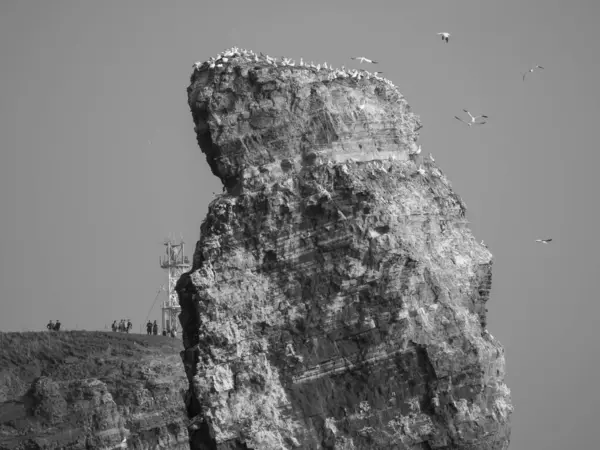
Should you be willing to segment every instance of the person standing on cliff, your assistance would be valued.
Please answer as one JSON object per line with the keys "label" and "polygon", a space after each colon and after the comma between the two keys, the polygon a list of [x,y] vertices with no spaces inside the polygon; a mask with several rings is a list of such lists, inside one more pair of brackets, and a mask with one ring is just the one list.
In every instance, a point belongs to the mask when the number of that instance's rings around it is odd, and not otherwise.
{"label": "person standing on cliff", "polygon": [[147,334],[150,335],[152,334],[152,325],[151,321],[148,321],[148,322],[146,326],[147,330]]}
{"label": "person standing on cliff", "polygon": [[117,322],[115,319],[111,327],[113,332],[116,332],[117,330]]}
{"label": "person standing on cliff", "polygon": [[52,320],[50,320],[50,321],[47,325],[47,329],[50,331],[54,330],[54,324]]}
{"label": "person standing on cliff", "polygon": [[129,333],[132,327],[132,323],[130,319],[128,319],[127,322],[126,332]]}
{"label": "person standing on cliff", "polygon": [[60,331],[60,328],[61,324],[59,320],[57,320],[54,326],[54,331]]}
{"label": "person standing on cliff", "polygon": [[155,320],[153,324],[153,334],[156,335],[157,335],[158,331],[158,326],[156,320]]}

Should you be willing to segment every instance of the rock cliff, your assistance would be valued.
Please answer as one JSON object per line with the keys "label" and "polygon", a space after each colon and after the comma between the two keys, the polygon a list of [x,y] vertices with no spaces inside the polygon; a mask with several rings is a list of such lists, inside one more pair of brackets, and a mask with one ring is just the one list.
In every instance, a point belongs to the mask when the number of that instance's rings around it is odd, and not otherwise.
{"label": "rock cliff", "polygon": [[504,383],[505,364],[503,347],[486,329],[486,308],[491,286],[492,255],[469,232],[465,206],[431,156],[423,158],[416,143],[421,124],[393,83],[375,74],[272,58],[233,48],[204,63],[196,63],[187,92],[199,145],[213,173],[223,181],[224,193],[211,202],[194,254],[192,270],[181,277],[177,285],[185,350],[182,355],[189,383],[188,409],[191,449],[504,449],[509,445],[510,392]]}
{"label": "rock cliff", "polygon": [[[79,449],[105,450],[123,448],[140,450],[171,449],[180,450],[189,449],[186,414],[182,398],[188,385],[179,353],[181,341],[166,337],[76,331],[70,332],[20,333],[0,333],[0,450]],[[127,446],[119,445],[125,437]]]}

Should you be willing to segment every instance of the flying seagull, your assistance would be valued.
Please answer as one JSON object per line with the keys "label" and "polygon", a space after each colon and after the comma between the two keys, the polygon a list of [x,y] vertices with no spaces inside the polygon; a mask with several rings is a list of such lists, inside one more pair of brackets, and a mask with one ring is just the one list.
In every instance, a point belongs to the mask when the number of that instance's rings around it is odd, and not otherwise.
{"label": "flying seagull", "polygon": [[543,69],[545,68],[539,65],[535,65],[537,66],[531,68],[527,71],[523,73],[523,81],[525,81],[526,74],[533,73],[535,69]]}
{"label": "flying seagull", "polygon": [[437,35],[441,35],[443,42],[444,40],[447,44],[449,40],[449,38],[451,35],[450,33],[444,32],[439,32],[441,33],[437,33]]}
{"label": "flying seagull", "polygon": [[545,239],[536,239],[536,242],[541,242],[539,243],[547,244],[552,241],[552,238],[549,238]]}
{"label": "flying seagull", "polygon": [[355,60],[359,60],[361,64],[364,62],[368,63],[377,64],[378,64],[378,62],[373,60],[368,59],[364,57],[350,57],[350,59]]}
{"label": "flying seagull", "polygon": [[486,115],[473,116],[468,110],[464,109],[462,110],[468,114],[470,118],[470,122],[467,122],[457,116],[455,116],[455,118],[464,123],[468,125],[469,127],[473,125],[482,125],[486,123],[486,121],[477,122],[477,119],[481,118],[486,119],[489,117]]}

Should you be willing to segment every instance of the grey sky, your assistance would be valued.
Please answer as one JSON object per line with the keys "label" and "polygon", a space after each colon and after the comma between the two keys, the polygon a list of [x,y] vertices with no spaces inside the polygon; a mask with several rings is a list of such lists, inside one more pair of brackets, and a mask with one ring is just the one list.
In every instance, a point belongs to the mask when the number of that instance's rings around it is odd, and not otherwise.
{"label": "grey sky", "polygon": [[[489,329],[505,346],[514,405],[512,450],[595,449],[600,401],[596,380],[600,365],[598,346],[598,242],[594,240],[598,221],[598,131],[600,65],[596,29],[600,14],[599,0],[318,1],[287,2],[281,1],[223,2],[138,0],[134,1],[5,1],[0,2],[0,330],[42,329],[48,320],[60,318],[65,328],[102,329],[114,319],[130,316],[136,330],[146,317],[164,274],[158,265],[162,239],[170,232],[185,234],[190,257],[209,201],[220,188],[196,144],[185,92],[193,63],[234,45],[266,53],[354,67],[349,55],[370,56],[399,88],[424,123],[420,140],[425,154],[431,152],[465,201],[475,237],[486,241],[495,258]],[[489,115],[488,124],[470,129],[453,118],[464,108]],[[521,73],[537,63],[547,68],[522,79]],[[443,43],[436,32],[452,32],[450,44]],[[551,245],[535,244],[534,238],[553,236]],[[156,305],[150,318],[159,319]]]}

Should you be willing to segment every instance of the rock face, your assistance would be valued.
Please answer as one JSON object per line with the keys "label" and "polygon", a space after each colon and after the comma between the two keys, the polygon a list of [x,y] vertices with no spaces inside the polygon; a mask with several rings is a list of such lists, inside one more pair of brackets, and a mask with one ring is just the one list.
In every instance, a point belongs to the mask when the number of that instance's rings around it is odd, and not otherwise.
{"label": "rock face", "polygon": [[192,270],[181,277],[177,285],[185,350],[182,354],[189,382],[188,411],[191,449],[205,449],[508,449],[509,441],[510,392],[503,382],[505,370],[504,350],[486,329],[486,306],[491,286],[492,254],[469,233],[464,204],[431,158],[423,158],[416,144],[421,124],[397,89],[388,80],[351,71],[295,66],[234,49],[195,67],[187,93],[199,144],[214,174],[223,181],[225,193],[211,202],[195,252]]}
{"label": "rock face", "polygon": [[[186,413],[181,399],[188,385],[179,353],[181,341],[160,336],[148,336],[93,332],[47,332],[43,333],[8,333],[0,335],[0,450],[73,449],[110,449],[123,448],[145,450],[166,449],[189,450]],[[118,446],[125,437],[127,446]]]}

